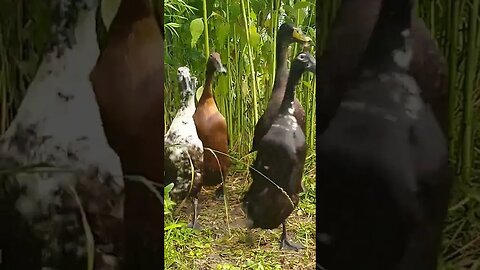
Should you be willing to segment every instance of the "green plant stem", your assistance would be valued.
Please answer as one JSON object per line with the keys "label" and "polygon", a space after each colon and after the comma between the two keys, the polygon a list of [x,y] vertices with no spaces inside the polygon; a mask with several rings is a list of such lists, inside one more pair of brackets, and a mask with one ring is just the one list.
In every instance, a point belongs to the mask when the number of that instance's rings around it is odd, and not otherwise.
{"label": "green plant stem", "polygon": [[208,61],[208,57],[210,53],[209,45],[209,41],[208,24],[207,8],[206,1],[208,0],[203,0],[203,18],[204,24],[205,42],[205,56],[207,57],[207,61]]}
{"label": "green plant stem", "polygon": [[253,102],[253,121],[257,123],[258,117],[259,119],[258,115],[257,90],[257,82],[255,74],[256,74],[255,71],[253,59],[253,54],[251,46],[250,39],[249,22],[247,19],[247,12],[249,12],[246,7],[245,4],[245,0],[241,0],[242,15],[243,15],[245,31],[246,35],[249,61],[251,74],[252,84],[253,92],[252,90]]}
{"label": "green plant stem", "polygon": [[465,88],[464,109],[465,113],[464,124],[463,157],[462,170],[462,177],[466,184],[466,182],[470,181],[472,168],[473,138],[473,92],[475,85],[475,79],[477,66],[478,54],[476,43],[477,32],[478,27],[477,26],[479,7],[480,0],[473,0],[473,4],[470,11],[470,18],[468,38],[467,64],[465,83]]}

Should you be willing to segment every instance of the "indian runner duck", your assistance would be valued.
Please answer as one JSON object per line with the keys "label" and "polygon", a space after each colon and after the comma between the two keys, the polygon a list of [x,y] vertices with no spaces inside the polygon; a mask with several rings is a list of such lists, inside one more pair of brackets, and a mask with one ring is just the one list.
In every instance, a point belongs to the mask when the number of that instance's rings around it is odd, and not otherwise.
{"label": "indian runner duck", "polygon": [[212,90],[212,83],[216,72],[223,74],[227,72],[221,61],[220,55],[214,51],[210,55],[206,65],[205,81],[203,88],[203,92],[197,105],[197,108],[193,116],[199,137],[202,142],[204,147],[221,152],[213,152],[208,149],[204,151],[203,178],[203,186],[215,186],[220,185],[215,192],[216,199],[222,199],[224,187],[223,189],[224,182],[228,174],[228,169],[230,165],[230,158],[224,154],[228,154],[228,133],[226,121],[224,117],[219,111],[216,105]]}
{"label": "indian runner duck", "polygon": [[331,91],[335,97],[329,100],[340,100],[339,106],[328,127],[317,139],[317,178],[317,218],[321,221],[317,225],[317,264],[325,269],[365,269],[432,270],[437,269],[437,260],[441,239],[444,220],[446,216],[452,179],[448,161],[447,141],[430,107],[425,104],[421,96],[421,89],[409,72],[410,64],[413,60],[411,21],[411,0],[382,0],[380,13],[369,43],[358,68],[355,79],[351,81],[347,92]]}
{"label": "indian runner duck", "polygon": [[[288,55],[288,47],[295,42],[303,44],[310,42],[311,38],[303,34],[300,28],[294,27],[288,23],[283,23],[278,30],[276,42],[276,67],[274,84],[270,98],[265,111],[259,119],[254,129],[254,134],[252,146],[250,153],[251,153],[257,150],[257,143],[268,131],[277,114],[285,94],[288,77],[288,69],[287,65]],[[305,120],[305,112],[300,102],[295,97],[294,102],[294,115],[298,124],[305,134],[306,131]]]}
{"label": "indian runner duck", "polygon": [[196,79],[190,76],[190,70],[186,67],[181,67],[177,69],[179,83],[182,91],[182,97],[181,106],[172,122],[170,127],[165,136],[164,161],[165,159],[165,184],[174,183],[174,187],[170,192],[172,199],[177,202],[181,201],[187,197],[192,198],[193,208],[193,216],[192,221],[188,226],[197,229],[201,228],[198,222],[198,200],[197,195],[202,187],[202,171],[204,159],[204,153],[203,144],[197,134],[197,130],[193,119],[193,115],[195,111],[195,101]]}
{"label": "indian runner duck", "polygon": [[253,181],[242,200],[242,204],[247,216],[247,228],[275,229],[282,223],[281,248],[297,250],[303,247],[289,241],[286,232],[286,220],[300,200],[298,195],[302,190],[302,177],[306,156],[307,146],[303,131],[299,126],[294,114],[294,106],[295,88],[304,72],[308,71],[314,73],[316,68],[315,58],[309,52],[301,52],[292,63],[284,97],[280,107],[269,129],[259,142],[257,156],[253,164],[252,176]]}
{"label": "indian runner duck", "polygon": [[[90,77],[98,104],[108,142],[120,158],[124,174],[141,176],[153,182],[158,186],[162,186],[164,173],[163,163],[164,115],[163,109],[164,73],[163,49],[164,41],[161,31],[163,22],[158,21],[153,5],[155,1],[145,0],[122,0],[107,33],[105,44]],[[158,193],[148,188],[145,184],[138,181],[128,180],[125,184],[125,214],[126,264],[126,269],[159,269],[164,266],[163,257],[163,205]]]}
{"label": "indian runner duck", "polygon": [[[119,158],[109,146],[103,130],[99,110],[89,79],[89,74],[99,54],[96,32],[96,13],[98,2],[93,0],[71,1],[56,1],[53,7],[56,13],[53,30],[54,37],[43,56],[42,61],[12,123],[0,139],[0,210],[2,217],[0,228],[0,248],[2,252],[1,265],[7,269],[87,269],[87,254],[93,252],[95,269],[117,269],[122,259],[121,229],[123,225],[123,177]],[[42,172],[26,171],[17,167],[40,165],[57,168],[42,169]]]}

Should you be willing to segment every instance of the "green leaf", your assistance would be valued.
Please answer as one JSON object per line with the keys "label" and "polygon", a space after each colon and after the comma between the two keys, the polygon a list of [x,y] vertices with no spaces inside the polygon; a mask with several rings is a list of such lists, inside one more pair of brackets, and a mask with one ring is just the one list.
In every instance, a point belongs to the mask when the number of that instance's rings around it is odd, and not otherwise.
{"label": "green leaf", "polygon": [[303,81],[303,85],[309,89],[313,88],[312,87],[312,84],[308,81]]}
{"label": "green leaf", "polygon": [[256,13],[252,11],[251,13],[250,11],[250,19],[254,22],[258,21],[257,20],[257,14]]}
{"label": "green leaf", "polygon": [[170,225],[165,227],[164,230],[165,231],[171,230],[172,229],[179,228],[183,226],[183,224],[176,224],[174,223]]}
{"label": "green leaf", "polygon": [[201,85],[198,89],[197,87],[196,94],[196,98],[197,102],[199,101],[203,93],[203,85]]}
{"label": "green leaf", "polygon": [[101,5],[101,17],[104,24],[107,30],[108,30],[116,14],[120,4],[121,0],[102,0]]}
{"label": "green leaf", "polygon": [[[295,10],[293,9],[294,8],[288,5],[284,5],[283,7],[285,11],[285,12],[288,16],[289,17],[293,17],[295,14]],[[285,19],[287,19],[286,17]]]}
{"label": "green leaf", "polygon": [[192,49],[196,43],[203,32],[204,30],[204,25],[203,20],[202,18],[198,18],[193,20],[192,21],[190,24],[190,32],[192,36],[191,45]]}
{"label": "green leaf", "polygon": [[297,13],[298,17],[297,19],[299,20],[297,21],[301,23],[299,24],[303,24],[303,22],[307,16],[306,9],[302,9],[304,8],[300,9],[299,9]]}
{"label": "green leaf", "polygon": [[293,9],[297,10],[299,9],[303,9],[309,7],[312,3],[304,1],[302,2],[298,2],[294,4]]}
{"label": "green leaf", "polygon": [[224,45],[229,33],[230,27],[228,24],[222,23],[217,29],[217,37],[216,39],[217,43],[217,47],[220,48]]}
{"label": "green leaf", "polygon": [[250,42],[252,47],[255,48],[260,44],[260,36],[257,31],[256,27],[252,25],[252,26],[249,27],[250,37]]}
{"label": "green leaf", "polygon": [[240,1],[232,3],[231,4],[230,8],[229,6],[230,14],[230,22],[235,22],[239,17],[241,13],[240,2]]}
{"label": "green leaf", "polygon": [[172,183],[168,184],[168,185],[164,187],[164,195],[165,195],[169,194],[172,189],[173,189],[174,185],[174,183]]}

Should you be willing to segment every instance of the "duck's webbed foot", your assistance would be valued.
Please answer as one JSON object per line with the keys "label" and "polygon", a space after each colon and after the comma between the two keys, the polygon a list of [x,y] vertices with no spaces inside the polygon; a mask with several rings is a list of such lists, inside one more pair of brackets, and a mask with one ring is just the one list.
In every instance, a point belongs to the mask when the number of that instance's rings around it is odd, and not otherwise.
{"label": "duck's webbed foot", "polygon": [[282,224],[282,229],[283,231],[281,237],[280,249],[292,250],[299,251],[299,250],[304,248],[301,244],[297,244],[292,242],[288,240],[286,230],[286,225],[284,221]]}
{"label": "duck's webbed foot", "polygon": [[198,212],[199,214],[198,207],[198,198],[194,198],[192,199],[193,209],[193,215],[192,220],[188,225],[187,227],[190,228],[197,229],[195,230],[200,230],[201,228],[201,226],[198,220]]}
{"label": "duck's webbed foot", "polygon": [[216,189],[215,194],[215,199],[218,201],[222,201],[224,198],[224,185],[223,183]]}

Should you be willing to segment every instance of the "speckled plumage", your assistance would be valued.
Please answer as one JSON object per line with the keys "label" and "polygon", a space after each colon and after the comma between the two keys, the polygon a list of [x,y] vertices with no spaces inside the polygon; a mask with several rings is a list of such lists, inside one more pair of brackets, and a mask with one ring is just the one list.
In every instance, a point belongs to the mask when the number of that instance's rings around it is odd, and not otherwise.
{"label": "speckled plumage", "polygon": [[[95,19],[96,1],[85,3],[65,1],[62,5],[66,8],[82,10],[62,10],[61,13],[78,12],[78,20],[68,27],[74,27],[74,37],[69,45],[58,41],[46,53],[34,79],[31,84],[14,120],[0,140],[0,170],[42,163],[51,166],[60,167],[70,172],[0,174],[0,207],[3,214],[0,229],[1,246],[4,265],[11,269],[86,269],[86,234],[80,213],[79,200],[94,235],[95,247],[95,269],[109,269],[118,262],[106,263],[113,253],[116,261],[120,255],[117,235],[123,219],[123,183],[120,162],[114,151],[109,147],[104,134],[97,104],[87,75],[93,67],[99,54],[96,38]],[[62,23],[53,29],[64,32],[66,24]]]}
{"label": "speckled plumage", "polygon": [[[189,69],[185,67],[178,68],[178,77],[182,90],[182,104],[165,136],[165,163],[166,184],[174,182],[174,187],[171,192],[172,199],[177,201],[182,200],[189,195],[195,196],[199,191],[201,186],[203,159],[203,145],[197,134],[196,126],[193,119],[193,115],[195,111],[194,96],[196,85],[196,78],[191,78]],[[194,170],[192,183],[192,173],[190,159],[192,160]]]}

